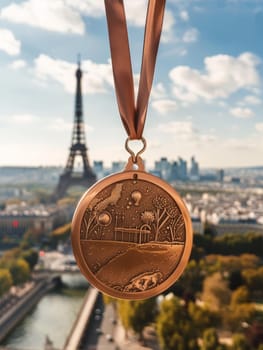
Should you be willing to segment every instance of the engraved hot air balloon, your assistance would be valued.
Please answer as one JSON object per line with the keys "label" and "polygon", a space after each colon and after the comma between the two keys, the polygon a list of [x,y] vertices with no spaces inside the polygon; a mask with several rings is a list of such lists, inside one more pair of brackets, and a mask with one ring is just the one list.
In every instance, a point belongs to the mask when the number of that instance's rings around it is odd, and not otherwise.
{"label": "engraved hot air balloon", "polygon": [[133,201],[135,206],[139,206],[142,196],[141,192],[139,191],[134,191],[131,193],[131,197]]}

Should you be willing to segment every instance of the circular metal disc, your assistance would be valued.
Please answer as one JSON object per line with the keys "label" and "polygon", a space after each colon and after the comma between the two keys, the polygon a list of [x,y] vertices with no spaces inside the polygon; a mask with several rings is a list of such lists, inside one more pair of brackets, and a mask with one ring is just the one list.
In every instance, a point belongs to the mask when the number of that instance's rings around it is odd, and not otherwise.
{"label": "circular metal disc", "polygon": [[193,236],[189,214],[182,200],[172,187],[160,179],[143,171],[132,170],[112,175],[95,184],[84,194],[77,207],[72,221],[72,244],[75,257],[81,271],[91,284],[103,292],[116,298],[129,299],[145,299],[159,294],[168,288],[179,278],[187,264],[191,252]]}

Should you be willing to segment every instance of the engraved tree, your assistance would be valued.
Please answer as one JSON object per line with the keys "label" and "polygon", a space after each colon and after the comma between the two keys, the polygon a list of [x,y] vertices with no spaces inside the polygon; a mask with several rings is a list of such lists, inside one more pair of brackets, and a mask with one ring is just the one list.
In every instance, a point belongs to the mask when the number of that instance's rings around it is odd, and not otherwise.
{"label": "engraved tree", "polygon": [[165,226],[163,225],[168,224],[168,228],[170,231],[170,235],[171,241],[174,241],[175,239],[176,234],[177,226],[181,218],[181,214],[178,208],[174,206],[170,205],[168,205],[168,202],[166,198],[160,195],[154,198],[152,203],[155,208],[154,214],[156,223],[155,226],[155,236],[154,240],[157,241],[160,233],[160,230]]}
{"label": "engraved tree", "polygon": [[168,203],[166,198],[160,195],[156,197],[155,197],[152,202],[156,210],[154,212],[156,220],[155,232],[155,236],[154,240],[156,241],[158,240],[158,236],[162,227],[163,227],[168,220],[169,220],[170,216],[167,211],[167,209]]}
{"label": "engraved tree", "polygon": [[176,207],[170,207],[167,209],[168,213],[168,214],[171,218],[171,222],[169,226],[171,241],[173,241],[177,240],[182,241],[184,238],[184,221],[182,220],[182,216],[178,208]]}

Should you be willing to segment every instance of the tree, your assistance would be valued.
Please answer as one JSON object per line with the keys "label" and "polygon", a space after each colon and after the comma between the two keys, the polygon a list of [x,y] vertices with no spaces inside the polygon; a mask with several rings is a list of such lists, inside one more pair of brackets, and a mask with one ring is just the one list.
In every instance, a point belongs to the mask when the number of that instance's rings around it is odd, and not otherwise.
{"label": "tree", "polygon": [[246,334],[248,341],[251,346],[252,347],[257,348],[262,344],[263,346],[263,321],[258,320],[254,320],[251,325],[247,330]]}
{"label": "tree", "polygon": [[231,305],[233,306],[236,304],[248,303],[250,300],[249,290],[245,286],[241,286],[243,287],[240,287],[233,292],[231,298]]}
{"label": "tree", "polygon": [[21,254],[21,257],[27,262],[29,266],[31,271],[32,271],[35,265],[37,264],[38,260],[38,252],[34,249],[29,249]]}
{"label": "tree", "polygon": [[156,323],[157,331],[158,336],[161,347],[165,350],[172,350],[176,349],[181,350],[194,350],[198,349],[197,339],[198,337],[198,330],[195,328],[194,323],[189,314],[187,309],[180,301],[177,297],[173,296],[173,297],[168,299],[164,299],[160,306],[160,310],[157,319]]}
{"label": "tree", "polygon": [[219,315],[216,313],[210,310],[205,307],[200,307],[191,301],[188,306],[188,312],[192,320],[193,324],[195,328],[198,332],[199,336],[203,333],[204,330],[211,327],[216,327],[219,323]]}
{"label": "tree", "polygon": [[21,284],[25,282],[29,279],[30,275],[30,269],[28,263],[23,259],[19,259],[11,262],[10,265],[9,270],[12,276],[12,278],[15,286],[16,285]]}
{"label": "tree", "polygon": [[246,323],[250,324],[255,317],[256,315],[256,311],[254,307],[251,303],[243,303],[241,304],[235,304],[230,306],[228,313],[225,314],[225,322],[229,328],[233,331],[240,331],[241,327],[242,327],[242,323]]}
{"label": "tree", "polygon": [[8,269],[0,269],[0,296],[1,296],[6,292],[9,290],[12,285],[13,281],[12,282],[12,277]]}
{"label": "tree", "polygon": [[204,281],[203,287],[202,300],[206,302],[210,307],[212,309],[216,311],[220,310],[223,307],[228,306],[230,301],[231,293],[227,285],[227,281],[223,279],[222,275],[218,272],[210,276],[207,276],[205,280]]}
{"label": "tree", "polygon": [[141,340],[143,340],[143,330],[145,326],[154,321],[155,316],[156,312],[156,299],[152,298],[151,299],[131,301],[125,300],[120,300],[118,310],[119,308],[119,315],[123,325],[126,330],[130,329],[134,330],[134,332],[138,334]]}
{"label": "tree", "polygon": [[244,278],[242,276],[241,270],[233,270],[235,271],[231,271],[229,275],[229,286],[230,290],[236,290],[236,289],[244,284]]}
{"label": "tree", "polygon": [[205,330],[203,337],[203,343],[201,349],[202,350],[216,350],[219,345],[220,345],[219,342],[218,336],[215,328],[209,328]]}
{"label": "tree", "polygon": [[263,267],[260,267],[256,269],[247,269],[242,271],[242,274],[245,280],[245,284],[247,285],[248,289],[252,291],[254,295],[259,297],[263,296]]}
{"label": "tree", "polygon": [[204,280],[204,274],[202,273],[202,269],[199,263],[198,264],[195,260],[191,260],[188,264],[184,272],[177,283],[176,284],[176,289],[181,291],[181,295],[178,296],[181,296],[185,299],[186,303],[189,299],[194,301],[196,293],[202,290],[203,278]]}
{"label": "tree", "polygon": [[244,335],[240,333],[237,333],[233,335],[233,343],[231,349],[232,350],[250,350],[250,347],[247,341],[245,336]]}

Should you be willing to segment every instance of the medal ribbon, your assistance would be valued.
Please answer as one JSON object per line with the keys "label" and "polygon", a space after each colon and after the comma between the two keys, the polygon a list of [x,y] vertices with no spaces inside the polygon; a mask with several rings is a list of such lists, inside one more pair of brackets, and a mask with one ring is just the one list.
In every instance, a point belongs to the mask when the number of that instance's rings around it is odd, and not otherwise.
{"label": "medal ribbon", "polygon": [[124,7],[123,0],[104,0],[107,20],[113,72],[117,101],[121,118],[130,140],[141,140],[142,136],[147,112],[149,97],[153,79],[154,71],[160,38],[163,20],[165,4],[165,0],[149,0],[146,21],[144,36],[144,43],[138,92],[136,104],[135,105],[134,85],[131,61],[125,12]]}

